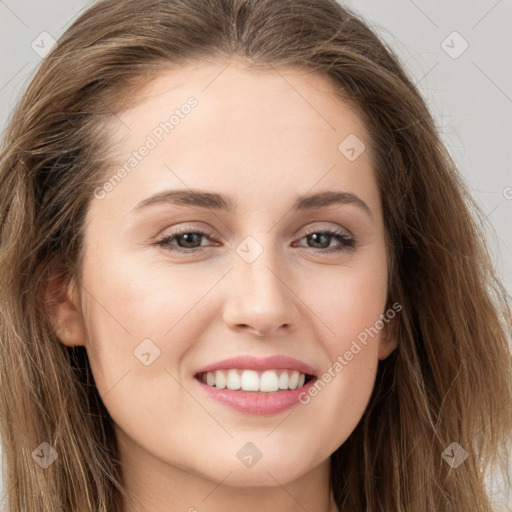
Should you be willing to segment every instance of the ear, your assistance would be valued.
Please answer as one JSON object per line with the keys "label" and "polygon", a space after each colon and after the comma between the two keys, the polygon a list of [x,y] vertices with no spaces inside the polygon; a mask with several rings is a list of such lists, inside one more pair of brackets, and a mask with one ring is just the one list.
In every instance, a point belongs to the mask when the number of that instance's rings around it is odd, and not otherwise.
{"label": "ear", "polygon": [[396,316],[388,320],[383,329],[382,335],[379,340],[378,357],[379,361],[385,359],[396,349],[398,342],[398,317]]}
{"label": "ear", "polygon": [[50,315],[52,324],[57,336],[62,343],[67,346],[76,346],[85,345],[86,341],[86,332],[81,313],[80,308],[78,289],[74,280],[68,280],[68,275],[61,270],[56,269],[50,272],[45,282],[44,289],[44,299],[45,305]]}

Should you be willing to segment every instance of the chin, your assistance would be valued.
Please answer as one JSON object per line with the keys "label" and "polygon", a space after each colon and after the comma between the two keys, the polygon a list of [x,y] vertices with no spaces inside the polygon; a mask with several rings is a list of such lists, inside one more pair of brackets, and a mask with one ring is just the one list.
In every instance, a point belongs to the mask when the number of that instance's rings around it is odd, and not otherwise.
{"label": "chin", "polygon": [[[281,466],[269,466],[268,468],[257,470],[254,468],[251,469],[241,468],[232,469],[233,472],[226,479],[225,484],[233,487],[276,487],[281,485],[285,485],[299,478],[305,474],[306,470],[305,467],[303,472],[295,470],[292,474]],[[217,476],[214,481],[220,481],[226,477],[227,473]]]}
{"label": "chin", "polygon": [[225,484],[234,487],[273,487],[281,485],[285,485],[303,476],[313,469],[312,465],[308,466],[308,462],[303,455],[300,459],[297,451],[294,452],[295,458],[285,457],[284,459],[281,454],[274,453],[270,456],[262,455],[261,459],[248,468],[241,462],[231,459],[219,464],[214,473],[208,473],[207,478],[218,482],[226,478]]}

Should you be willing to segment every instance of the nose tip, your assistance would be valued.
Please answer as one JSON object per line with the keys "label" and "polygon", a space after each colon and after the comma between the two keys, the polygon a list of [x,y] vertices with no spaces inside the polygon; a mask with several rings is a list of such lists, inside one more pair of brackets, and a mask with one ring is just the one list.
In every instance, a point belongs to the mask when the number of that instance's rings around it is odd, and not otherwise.
{"label": "nose tip", "polygon": [[274,272],[270,266],[262,261],[258,261],[249,265],[245,263],[238,272],[233,272],[231,276],[232,282],[229,287],[230,294],[225,306],[224,315],[224,321],[232,328],[250,331],[259,338],[272,335],[275,331],[290,330],[297,315],[296,307],[289,287],[281,276]]}
{"label": "nose tip", "polygon": [[[267,337],[272,333],[274,329],[271,325],[269,325],[265,327],[256,327],[256,322],[253,322],[253,325],[242,324],[241,327],[248,329],[252,329],[253,332],[255,336],[260,337]],[[289,326],[286,323],[275,327],[275,331],[276,330],[284,328],[286,329]]]}

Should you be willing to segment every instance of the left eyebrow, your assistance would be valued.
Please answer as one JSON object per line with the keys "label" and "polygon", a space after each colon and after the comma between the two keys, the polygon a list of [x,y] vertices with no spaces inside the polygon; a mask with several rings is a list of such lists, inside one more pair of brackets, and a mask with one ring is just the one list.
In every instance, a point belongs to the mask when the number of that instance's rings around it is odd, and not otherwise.
{"label": "left eyebrow", "polygon": [[154,204],[169,204],[184,205],[208,208],[216,210],[220,210],[231,211],[235,210],[238,203],[227,197],[217,193],[212,193],[204,191],[192,189],[185,190],[168,190],[161,192],[149,197],[138,204],[129,213],[134,213]]}
{"label": "left eyebrow", "polygon": [[[193,206],[207,208],[215,210],[234,211],[239,203],[233,199],[221,194],[203,191],[195,189],[188,189],[184,190],[168,190],[161,192],[149,197],[138,204],[129,213],[135,213],[151,205],[158,204],[171,204]],[[292,210],[297,211],[313,210],[338,204],[353,204],[361,208],[372,218],[371,211],[367,204],[357,196],[348,192],[327,190],[309,195],[298,196],[295,200],[292,206]]]}

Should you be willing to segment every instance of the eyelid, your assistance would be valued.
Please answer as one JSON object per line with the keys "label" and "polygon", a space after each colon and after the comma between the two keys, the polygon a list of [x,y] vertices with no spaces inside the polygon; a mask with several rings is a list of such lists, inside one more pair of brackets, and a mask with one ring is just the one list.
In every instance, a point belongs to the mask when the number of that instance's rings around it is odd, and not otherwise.
{"label": "eyelid", "polygon": [[166,237],[179,235],[184,233],[195,232],[201,232],[209,237],[216,237],[215,232],[210,228],[204,225],[196,226],[185,224],[183,225],[179,225],[179,227],[172,227],[165,230],[157,236],[157,239],[167,238]]}
{"label": "eyelid", "polygon": [[[182,226],[174,228],[170,228],[157,237],[157,239],[165,238],[191,232],[201,232],[211,238],[215,238],[217,236],[214,230],[205,225],[197,227],[192,225],[185,224]],[[313,226],[309,228],[302,234],[301,239],[310,234],[325,231],[343,231],[351,238],[355,238],[352,232],[346,228],[338,225],[329,225],[325,223],[319,226]]]}
{"label": "eyelid", "polygon": [[307,236],[309,234],[324,231],[342,231],[346,233],[350,238],[355,238],[355,237],[351,231],[344,227],[337,225],[333,225],[335,226],[325,224],[325,225],[318,226],[314,226],[306,231],[303,236]]}
{"label": "eyelid", "polygon": [[[297,247],[326,255],[333,253],[339,253],[356,249],[358,245],[358,241],[354,235],[348,229],[338,226],[328,226],[324,224],[322,227],[315,226],[311,227],[292,243],[296,244],[313,233],[322,233],[339,240],[341,245],[333,248],[309,248],[302,245],[293,245],[293,247]],[[182,235],[189,233],[199,234],[202,238],[206,238],[211,241],[215,241],[216,236],[210,228],[197,228],[186,224],[177,228],[173,228],[168,232],[162,235],[154,245],[162,247],[175,247],[172,249],[167,249],[168,253],[173,253],[189,255],[204,253],[207,247],[212,245],[206,246],[201,245],[193,248],[181,248],[170,243],[170,240]],[[213,244],[214,246],[219,244]]]}

